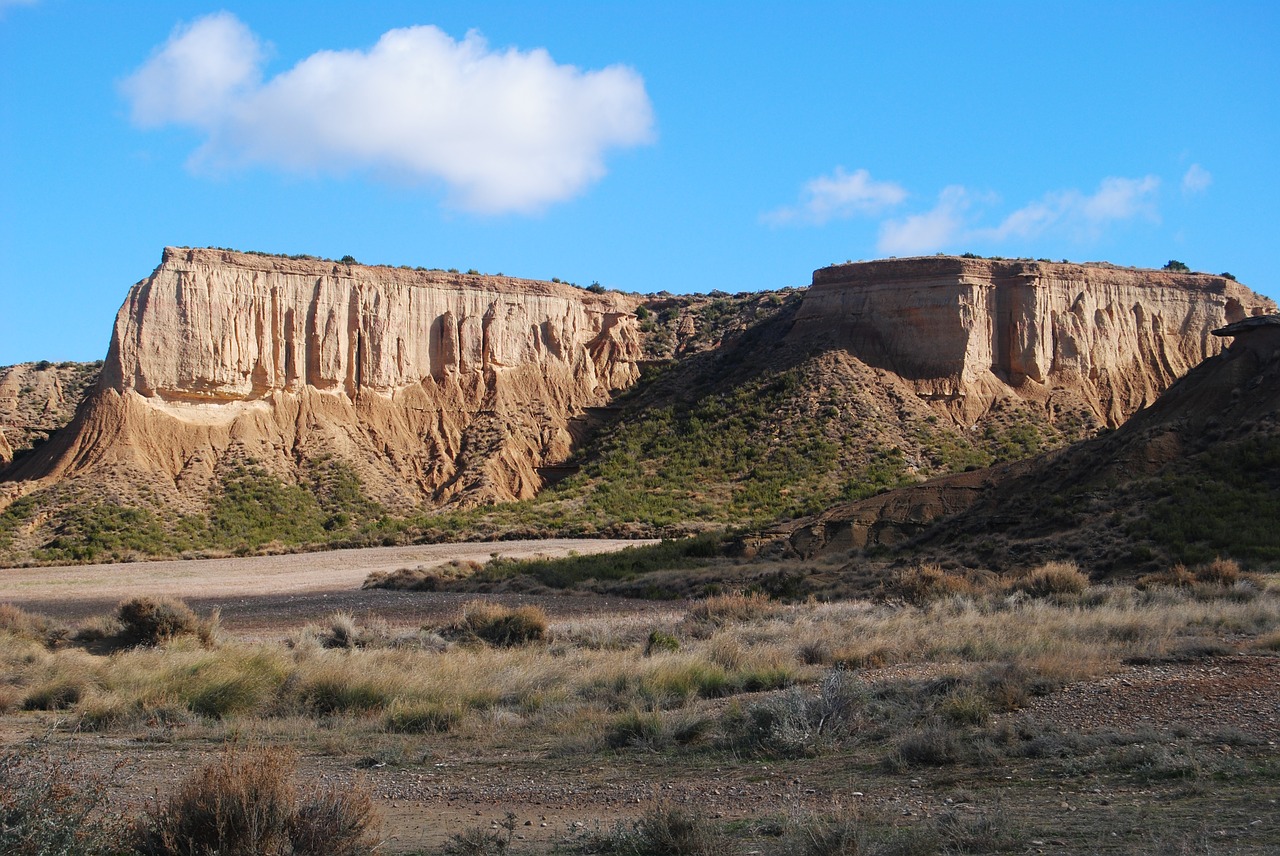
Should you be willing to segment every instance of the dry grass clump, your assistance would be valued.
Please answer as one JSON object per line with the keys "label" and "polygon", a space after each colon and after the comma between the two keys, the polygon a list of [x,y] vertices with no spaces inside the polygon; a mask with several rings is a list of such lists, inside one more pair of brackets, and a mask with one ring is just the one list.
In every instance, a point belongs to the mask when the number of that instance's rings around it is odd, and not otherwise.
{"label": "dry grass clump", "polygon": [[368,576],[362,585],[363,589],[380,589],[433,592],[439,590],[441,586],[450,581],[470,576],[483,568],[482,564],[468,560],[456,559],[446,563],[430,567],[420,565],[413,568],[400,568],[390,572],[375,571]]}
{"label": "dry grass clump", "polygon": [[1084,592],[1090,585],[1089,577],[1080,571],[1075,562],[1055,561],[1040,566],[1012,583],[1012,590],[1034,597],[1042,598],[1057,595],[1078,595]]}
{"label": "dry grass clump", "polygon": [[1235,560],[1219,557],[1211,562],[1188,569],[1184,564],[1177,564],[1165,571],[1146,575],[1137,580],[1137,587],[1143,591],[1161,586],[1192,590],[1201,597],[1218,597],[1234,592],[1249,597],[1266,589],[1265,581],[1258,575],[1244,572]]}
{"label": "dry grass clump", "polygon": [[200,619],[181,599],[140,597],[124,601],[117,607],[117,617],[122,627],[116,639],[122,644],[130,646],[155,646],[165,644],[181,636],[193,636],[205,647],[213,647],[216,643],[218,616],[216,611],[209,619]]}
{"label": "dry grass clump", "polygon": [[142,827],[138,851],[149,856],[188,856],[211,853],[227,856],[350,856],[374,853],[378,842],[370,828],[376,819],[370,797],[360,789],[300,791],[289,782],[297,761],[292,754],[282,749],[240,750],[227,747],[219,759],[195,772],[163,803],[149,812]]}
{"label": "dry grass clump", "polygon": [[52,646],[67,636],[68,628],[45,616],[27,612],[9,603],[0,604],[0,633],[6,633],[17,638],[38,642],[47,646]]}
{"label": "dry grass clump", "polygon": [[712,596],[699,601],[690,608],[688,615],[690,620],[717,626],[722,626],[730,622],[747,622],[774,615],[782,611],[784,607],[772,600],[765,594],[758,592],[744,593],[739,592]]}
{"label": "dry grass clump", "polygon": [[930,564],[924,564],[898,571],[887,586],[888,593],[901,598],[908,603],[919,606],[941,599],[957,595],[971,596],[979,593],[979,589],[968,577],[949,573],[938,565]]}
{"label": "dry grass clump", "polygon": [[512,608],[486,601],[473,601],[464,605],[461,621],[457,628],[460,633],[498,647],[512,647],[545,640],[550,620],[543,609],[535,606]]}
{"label": "dry grass clump", "polygon": [[591,852],[604,852],[620,854],[624,856],[730,856],[742,852],[739,844],[729,838],[702,813],[694,812],[666,801],[658,801],[651,805],[640,818],[627,827],[620,825],[596,848],[591,848]]}

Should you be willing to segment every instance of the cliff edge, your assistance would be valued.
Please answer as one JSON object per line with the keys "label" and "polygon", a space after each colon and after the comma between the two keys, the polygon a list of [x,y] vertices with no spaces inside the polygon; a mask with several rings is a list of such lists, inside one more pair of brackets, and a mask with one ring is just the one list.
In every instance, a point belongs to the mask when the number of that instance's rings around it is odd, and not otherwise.
{"label": "cliff edge", "polygon": [[1111,265],[939,257],[927,257],[843,264],[816,270],[792,335],[844,347],[862,361],[905,379],[920,397],[935,404],[962,424],[973,424],[998,400],[1010,398],[1050,405],[1059,400],[1085,406],[1110,428],[1121,424],[1191,368],[1222,349],[1211,330],[1243,318],[1275,311],[1275,304],[1227,277],[1115,267]]}
{"label": "cliff edge", "polygon": [[351,466],[369,497],[393,509],[447,501],[484,502],[531,497],[542,484],[536,468],[561,460],[571,451],[573,419],[638,378],[639,340],[634,312],[638,299],[614,293],[597,294],[565,284],[199,249],[166,248],[159,268],[132,288],[119,312],[101,378],[70,427],[7,476],[32,482],[97,479],[116,502],[198,508],[225,469],[250,461],[291,482],[309,460],[333,455]]}

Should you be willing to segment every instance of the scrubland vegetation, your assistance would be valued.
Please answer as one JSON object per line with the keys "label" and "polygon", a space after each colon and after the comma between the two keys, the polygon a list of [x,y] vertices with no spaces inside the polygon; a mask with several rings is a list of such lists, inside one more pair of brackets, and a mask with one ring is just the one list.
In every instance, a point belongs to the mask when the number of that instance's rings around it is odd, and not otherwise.
{"label": "scrubland vegetation", "polygon": [[[1074,566],[1055,562],[1011,581],[923,566],[901,571],[875,600],[784,602],[759,591],[724,593],[637,616],[553,621],[537,607],[511,608],[477,599],[449,621],[413,628],[340,614],[269,640],[236,639],[178,602],[132,600],[110,615],[68,626],[10,607],[0,607],[1,707],[13,722],[77,729],[76,745],[125,738],[157,745],[237,745],[128,818],[110,804],[71,801],[40,770],[77,782],[89,774],[68,766],[65,740],[51,740],[41,753],[6,756],[0,795],[6,830],[58,829],[71,844],[58,851],[10,848],[13,853],[194,853],[187,841],[216,841],[219,853],[368,853],[378,837],[369,796],[358,788],[331,793],[307,787],[293,771],[297,759],[321,756],[400,769],[428,766],[436,752],[459,751],[482,757],[517,751],[541,766],[633,771],[638,760],[674,776],[709,777],[712,768],[735,780],[773,765],[828,795],[824,805],[809,797],[775,800],[761,815],[722,821],[658,794],[624,817],[540,843],[519,838],[514,821],[455,832],[440,846],[443,853],[557,852],[646,854],[1023,852],[1036,840],[1065,835],[1035,808],[1035,780],[1111,794],[1157,794],[1180,809],[1144,827],[1122,806],[1080,822],[1066,852],[1150,852],[1156,832],[1191,853],[1202,830],[1186,808],[1207,796],[1246,812],[1276,796],[1280,769],[1263,736],[1235,727],[1083,726],[1055,719],[1054,701],[1070,687],[1120,673],[1136,664],[1189,664],[1243,656],[1269,662],[1280,646],[1280,594],[1274,581],[1245,573],[1228,560],[1148,576],[1134,585],[1093,584]],[[888,811],[883,802],[855,811],[852,790],[910,791],[922,780],[948,796],[945,810],[925,817]],[[1264,825],[1233,841],[1245,852],[1267,852],[1280,832]],[[106,793],[101,781],[83,792]]]}

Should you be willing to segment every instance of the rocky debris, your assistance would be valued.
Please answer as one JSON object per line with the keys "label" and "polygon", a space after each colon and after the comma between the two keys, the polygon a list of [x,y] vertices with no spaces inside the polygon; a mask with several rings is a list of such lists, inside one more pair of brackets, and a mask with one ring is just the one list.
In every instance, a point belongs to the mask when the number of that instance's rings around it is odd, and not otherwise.
{"label": "rocky debris", "polygon": [[0,465],[8,464],[13,459],[13,451],[6,439],[3,428],[0,428]]}

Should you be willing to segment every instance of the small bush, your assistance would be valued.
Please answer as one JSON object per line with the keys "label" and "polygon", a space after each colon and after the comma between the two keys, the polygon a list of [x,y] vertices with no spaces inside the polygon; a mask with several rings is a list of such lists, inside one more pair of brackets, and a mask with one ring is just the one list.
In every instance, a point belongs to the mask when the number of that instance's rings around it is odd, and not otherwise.
{"label": "small bush", "polygon": [[956,730],[938,721],[934,721],[913,732],[900,741],[894,756],[907,766],[927,765],[940,766],[956,763],[960,759],[961,747]]}
{"label": "small bush", "polygon": [[807,813],[790,819],[783,828],[783,833],[775,849],[776,854],[789,856],[858,856],[864,852],[867,845],[861,823],[852,812],[838,810],[828,814]]}
{"label": "small bush", "polygon": [[605,851],[634,856],[728,856],[740,852],[739,848],[703,815],[691,812],[666,802],[657,802],[628,828],[619,826],[605,845]]}
{"label": "small bush", "polygon": [[462,714],[456,707],[437,702],[425,701],[414,702],[396,701],[385,716],[384,725],[385,730],[396,733],[417,733],[446,732],[451,730],[461,722]]}
{"label": "small bush", "polygon": [[666,743],[666,736],[661,715],[657,713],[633,710],[625,713],[616,718],[605,736],[606,745],[613,749],[632,748],[659,749]]}
{"label": "small bush", "polygon": [[1083,593],[1090,584],[1088,576],[1081,572],[1074,563],[1057,561],[1041,565],[1026,576],[1014,581],[1012,589],[1032,597],[1042,598],[1054,595],[1077,595]]}
{"label": "small bush", "polygon": [[891,593],[914,605],[924,605],[930,602],[955,595],[970,595],[975,593],[975,586],[966,577],[949,574],[938,565],[926,564],[900,571],[896,574],[889,587]]}
{"label": "small bush", "polygon": [[514,609],[490,602],[476,601],[464,605],[462,629],[477,638],[497,647],[511,647],[544,640],[550,621],[544,610],[534,606],[525,606]]}
{"label": "small bush", "polygon": [[696,603],[689,611],[689,618],[695,621],[708,623],[718,626],[731,622],[744,622],[775,614],[782,608],[765,594],[757,593],[734,593],[712,596]]}
{"label": "small bush", "polygon": [[150,856],[191,856],[215,853],[219,856],[360,856],[373,853],[377,844],[369,828],[375,819],[370,798],[360,790],[327,791],[317,790],[301,796],[289,782],[296,762],[292,753],[272,748],[252,753],[226,748],[220,758],[192,774],[167,801],[151,810],[143,822],[139,851]]}
{"label": "small bush", "polygon": [[44,748],[0,756],[0,853],[12,856],[113,856],[125,852],[129,836],[127,822],[120,816],[106,810],[109,776],[86,774],[72,758],[52,758]]}
{"label": "small bush", "polygon": [[117,609],[117,617],[122,627],[118,639],[124,644],[134,646],[154,646],[164,644],[180,636],[197,636],[204,647],[212,647],[215,641],[217,617],[202,621],[183,601],[176,599],[139,597],[122,602]]}
{"label": "small bush", "polygon": [[1241,578],[1241,569],[1239,563],[1234,560],[1218,557],[1206,565],[1197,568],[1195,574],[1198,581],[1228,587],[1237,583]]}
{"label": "small bush", "polygon": [[67,635],[67,629],[45,616],[27,612],[11,604],[0,604],[0,633],[8,633],[16,637],[33,641],[48,645],[52,645]]}
{"label": "small bush", "polygon": [[677,636],[658,630],[653,630],[649,635],[643,653],[647,657],[657,653],[673,653],[680,651],[680,644]]}

